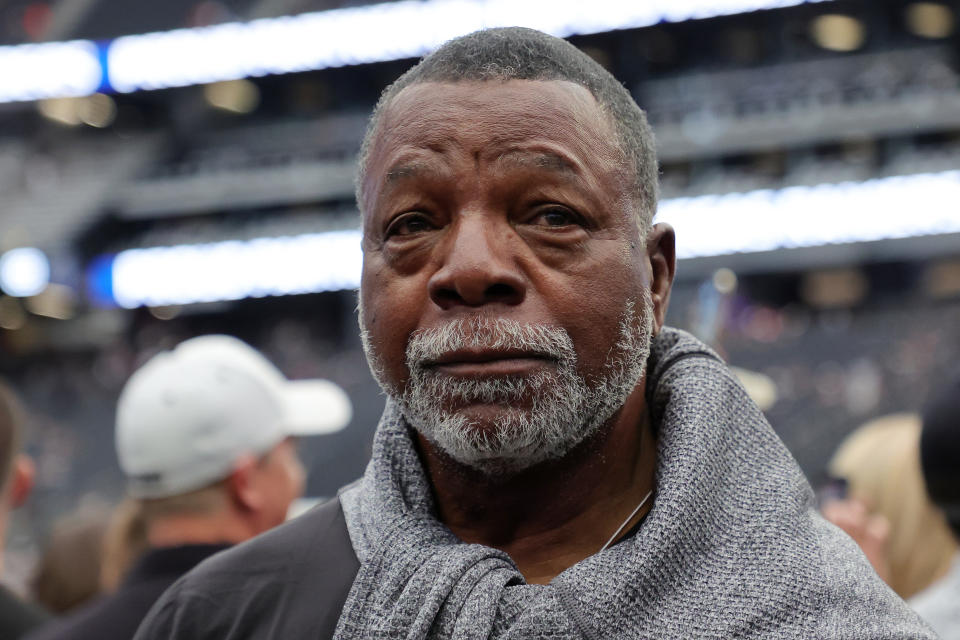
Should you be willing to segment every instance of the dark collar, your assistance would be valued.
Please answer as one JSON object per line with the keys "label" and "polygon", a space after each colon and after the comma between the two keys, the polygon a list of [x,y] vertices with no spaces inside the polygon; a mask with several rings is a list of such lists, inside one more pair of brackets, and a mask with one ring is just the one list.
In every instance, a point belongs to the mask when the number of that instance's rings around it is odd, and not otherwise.
{"label": "dark collar", "polygon": [[125,579],[124,584],[139,582],[144,580],[167,575],[178,576],[183,575],[205,559],[222,550],[229,548],[230,544],[194,544],[171,547],[154,548],[147,551],[135,564]]}

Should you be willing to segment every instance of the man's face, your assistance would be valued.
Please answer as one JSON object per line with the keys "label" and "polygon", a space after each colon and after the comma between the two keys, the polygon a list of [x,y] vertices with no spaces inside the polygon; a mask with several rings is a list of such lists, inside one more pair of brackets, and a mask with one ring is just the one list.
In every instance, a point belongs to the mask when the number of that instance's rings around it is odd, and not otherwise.
{"label": "man's face", "polygon": [[512,80],[503,82],[427,83],[406,87],[384,111],[370,154],[365,180],[364,255],[360,308],[365,344],[375,375],[421,435],[460,462],[479,468],[523,468],[566,453],[618,410],[643,374],[651,330],[649,266],[637,226],[630,186],[632,175],[616,145],[613,127],[589,91],[569,82]]}

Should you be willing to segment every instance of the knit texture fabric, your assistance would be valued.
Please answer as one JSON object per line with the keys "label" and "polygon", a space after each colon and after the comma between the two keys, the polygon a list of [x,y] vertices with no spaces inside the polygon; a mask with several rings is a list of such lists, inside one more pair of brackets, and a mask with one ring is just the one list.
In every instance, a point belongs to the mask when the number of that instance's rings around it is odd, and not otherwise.
{"label": "knit texture fabric", "polygon": [[361,481],[340,493],[348,527],[361,566],[340,618],[335,639],[570,639],[653,638],[922,639],[936,637],[877,576],[853,542],[817,514],[810,488],[798,466],[736,379],[715,353],[687,333],[665,328],[654,341],[647,374],[647,398],[658,439],[657,487],[654,506],[635,535],[570,567],[547,585],[528,585],[506,553],[480,545],[463,543],[436,519],[430,487],[407,425],[395,405],[389,402],[375,436],[373,457]]}

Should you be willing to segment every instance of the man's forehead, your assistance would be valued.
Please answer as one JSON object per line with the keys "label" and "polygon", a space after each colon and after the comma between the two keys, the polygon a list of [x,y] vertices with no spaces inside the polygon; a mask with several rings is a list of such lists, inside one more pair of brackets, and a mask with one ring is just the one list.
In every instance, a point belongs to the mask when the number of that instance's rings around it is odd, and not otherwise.
{"label": "man's forehead", "polygon": [[[493,167],[535,169],[578,178],[598,172],[623,173],[623,156],[614,122],[586,87],[566,80],[504,80],[496,79],[449,82],[419,82],[404,88],[382,107],[362,160],[360,188],[363,202],[372,204],[377,196],[406,180],[445,173],[450,153]],[[618,178],[616,188],[623,188],[625,175]]]}
{"label": "man's forehead", "polygon": [[[439,150],[455,138],[465,144],[482,139],[483,152],[504,156],[503,162],[525,163],[546,169],[563,169],[571,164],[562,154],[546,152],[537,155],[519,147],[535,141],[565,141],[590,155],[616,153],[619,149],[617,134],[611,120],[587,88],[566,80],[520,80],[513,79],[448,82],[419,82],[404,88],[384,106],[369,142],[364,173],[378,163],[380,172],[391,171],[389,178],[404,178],[416,168],[396,161],[410,149]],[[384,164],[379,164],[385,160],[384,153],[391,158]]]}
{"label": "man's forehead", "polygon": [[[579,164],[569,157],[558,152],[514,144],[503,149],[499,148],[491,150],[496,154],[492,162],[503,168],[528,168],[539,169],[557,173],[577,174],[580,170]],[[389,185],[403,182],[408,179],[415,179],[427,175],[439,173],[436,163],[417,158],[406,158],[400,157],[389,166],[385,174],[385,182]]]}
{"label": "man's forehead", "polygon": [[[378,137],[395,132],[396,127],[440,119],[460,109],[474,109],[493,118],[494,114],[510,112],[528,115],[532,119],[545,118],[564,119],[581,124],[600,118],[607,121],[606,114],[591,92],[584,86],[565,80],[492,79],[449,82],[423,81],[405,87],[384,106],[380,126],[375,133]],[[423,110],[424,105],[430,106],[430,110]]]}

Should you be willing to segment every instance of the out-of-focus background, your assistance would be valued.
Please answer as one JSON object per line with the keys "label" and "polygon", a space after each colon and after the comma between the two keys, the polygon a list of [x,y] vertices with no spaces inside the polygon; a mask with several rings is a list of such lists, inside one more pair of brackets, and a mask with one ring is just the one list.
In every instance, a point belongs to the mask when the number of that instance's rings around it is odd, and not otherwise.
{"label": "out-of-focus background", "polygon": [[351,396],[354,418],[341,432],[304,440],[300,449],[310,472],[307,495],[330,495],[362,472],[383,400],[362,355],[354,316],[360,257],[352,174],[366,119],[383,88],[438,42],[485,25],[524,24],[568,37],[622,81],[646,110],[657,134],[662,173],[661,218],[676,226],[680,260],[669,320],[710,342],[735,366],[809,477],[817,482],[838,442],[858,425],[883,414],[915,410],[960,359],[960,44],[957,2],[724,0],[671,2],[439,0],[371,3],[348,0],[1,0],[0,19],[0,375],[10,381],[32,413],[27,448],[39,465],[35,494],[17,514],[7,548],[7,580],[26,574],[55,519],[81,508],[96,511],[119,500],[124,489],[113,446],[114,407],[125,378],[151,355],[188,337],[215,332],[234,334],[260,349],[290,377],[332,379]]}

